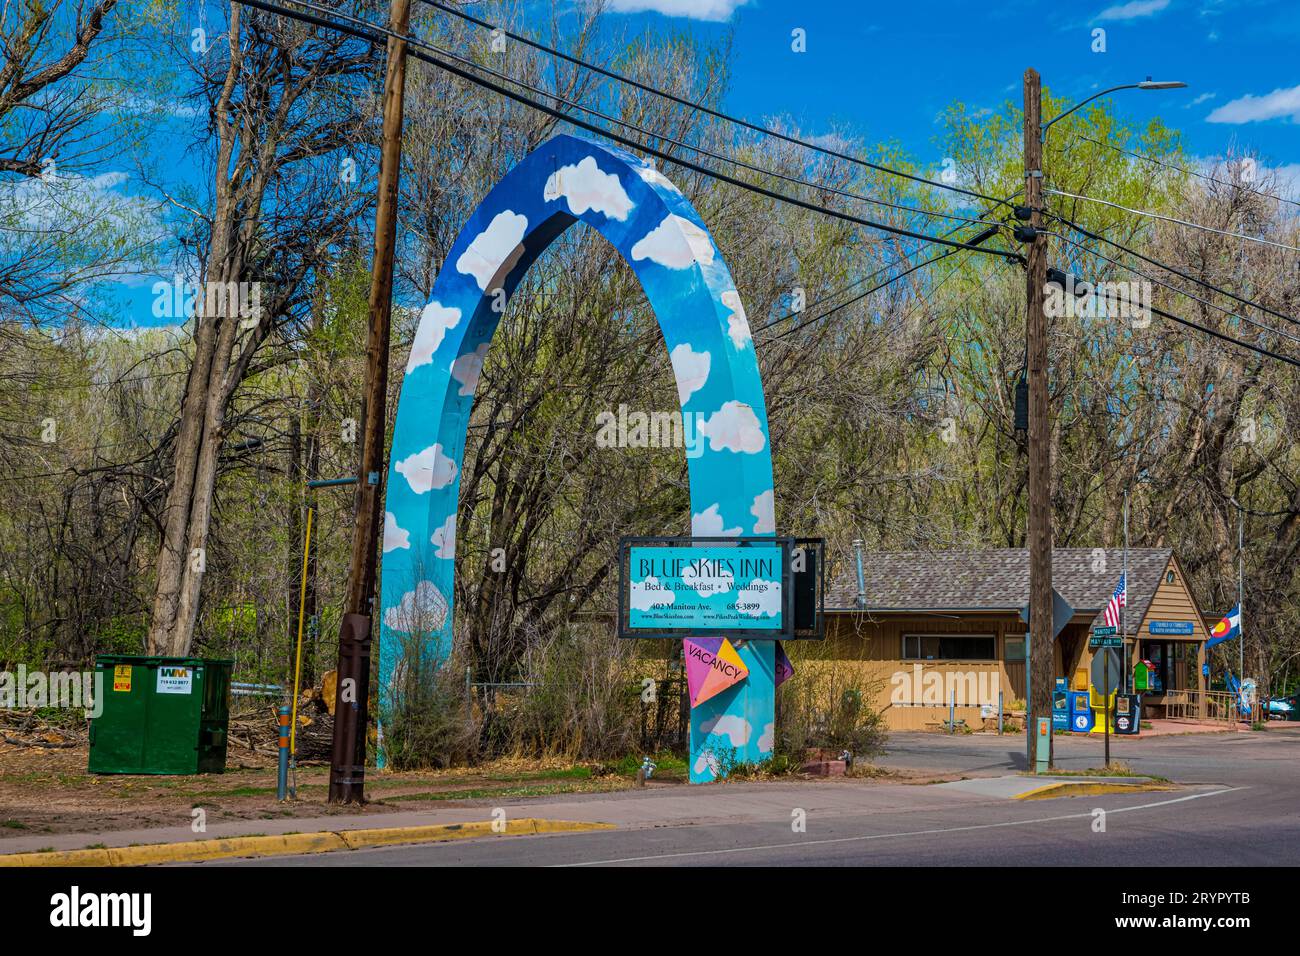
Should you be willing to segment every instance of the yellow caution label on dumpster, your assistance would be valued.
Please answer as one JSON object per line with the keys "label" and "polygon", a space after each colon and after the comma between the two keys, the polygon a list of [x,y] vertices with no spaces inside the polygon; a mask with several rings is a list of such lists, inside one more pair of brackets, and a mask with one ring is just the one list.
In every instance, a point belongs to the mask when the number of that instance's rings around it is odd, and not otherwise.
{"label": "yellow caution label on dumpster", "polygon": [[132,665],[116,665],[114,668],[113,691],[118,692],[130,692],[132,685]]}

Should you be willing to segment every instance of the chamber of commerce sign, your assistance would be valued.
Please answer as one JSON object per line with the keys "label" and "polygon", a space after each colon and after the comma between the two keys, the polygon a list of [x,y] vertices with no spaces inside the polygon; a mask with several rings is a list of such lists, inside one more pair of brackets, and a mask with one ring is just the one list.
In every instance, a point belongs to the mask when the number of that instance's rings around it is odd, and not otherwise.
{"label": "chamber of commerce sign", "polygon": [[637,539],[624,539],[621,546],[620,637],[671,637],[726,632],[728,636],[777,639],[789,636],[793,629],[793,614],[790,560],[794,539],[754,538],[684,538]]}

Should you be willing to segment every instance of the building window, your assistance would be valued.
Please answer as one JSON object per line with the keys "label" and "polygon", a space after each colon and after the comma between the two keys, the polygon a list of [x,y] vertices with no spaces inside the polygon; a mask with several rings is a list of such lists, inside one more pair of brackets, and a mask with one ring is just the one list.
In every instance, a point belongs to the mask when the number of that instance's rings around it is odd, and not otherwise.
{"label": "building window", "polygon": [[969,635],[905,634],[903,638],[903,658],[909,660],[940,660],[991,661],[996,659],[996,638],[992,635]]}
{"label": "building window", "polygon": [[1176,577],[1175,573],[1172,569],[1167,571],[1166,576],[1166,583],[1171,584],[1175,583]]}
{"label": "building window", "polygon": [[1025,639],[1022,637],[1008,637],[1004,639],[1005,660],[1009,662],[1023,662],[1025,659]]}

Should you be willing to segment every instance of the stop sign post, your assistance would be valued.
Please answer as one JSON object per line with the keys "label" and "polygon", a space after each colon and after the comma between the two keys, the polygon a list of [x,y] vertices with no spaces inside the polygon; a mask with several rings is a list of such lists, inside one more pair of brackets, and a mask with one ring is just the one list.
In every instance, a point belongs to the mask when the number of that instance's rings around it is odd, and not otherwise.
{"label": "stop sign post", "polygon": [[1111,697],[1117,690],[1121,668],[1119,660],[1119,649],[1122,645],[1123,638],[1117,634],[1115,627],[1095,627],[1092,632],[1089,643],[1091,649],[1095,649],[1091,666],[1091,679],[1093,686],[1101,692],[1103,700],[1102,712],[1104,739],[1104,754],[1105,766],[1109,767],[1110,756],[1109,747],[1109,731],[1111,715]]}

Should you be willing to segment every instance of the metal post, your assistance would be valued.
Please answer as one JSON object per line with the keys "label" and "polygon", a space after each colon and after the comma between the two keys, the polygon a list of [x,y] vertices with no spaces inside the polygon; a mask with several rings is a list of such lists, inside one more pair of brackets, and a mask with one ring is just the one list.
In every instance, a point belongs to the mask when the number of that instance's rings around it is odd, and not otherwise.
{"label": "metal post", "polygon": [[955,688],[950,691],[949,725],[950,734],[955,732]]}
{"label": "metal post", "polygon": [[288,770],[290,744],[289,740],[290,710],[289,705],[281,705],[278,710],[278,723],[279,727],[278,750],[279,757],[277,783],[277,800],[282,802],[287,799]]}
{"label": "metal post", "polygon": [[997,726],[999,735],[1003,734],[1003,692],[1000,690],[998,694],[998,717]]}
{"label": "metal post", "polygon": [[1103,709],[1104,731],[1104,755],[1105,767],[1109,769],[1110,757],[1109,734],[1110,712],[1109,669],[1110,648],[1102,648],[1103,658]]}
{"label": "metal post", "polygon": [[1244,513],[1240,504],[1233,499],[1238,511],[1238,550],[1239,554],[1238,595],[1238,610],[1239,616],[1238,631],[1239,653],[1239,672],[1238,676],[1239,688],[1244,677]]}
{"label": "metal post", "polygon": [[[1129,507],[1129,490],[1126,486],[1124,493],[1123,522],[1124,541],[1123,562],[1123,578],[1125,586],[1124,597],[1124,603],[1120,608],[1122,640],[1121,644],[1123,657],[1121,662],[1122,672],[1122,681],[1125,693],[1131,693],[1131,668],[1129,664],[1129,639],[1126,620],[1127,600],[1127,580],[1129,537],[1128,527]],[[1136,634],[1133,639],[1135,649],[1137,639]]]}

